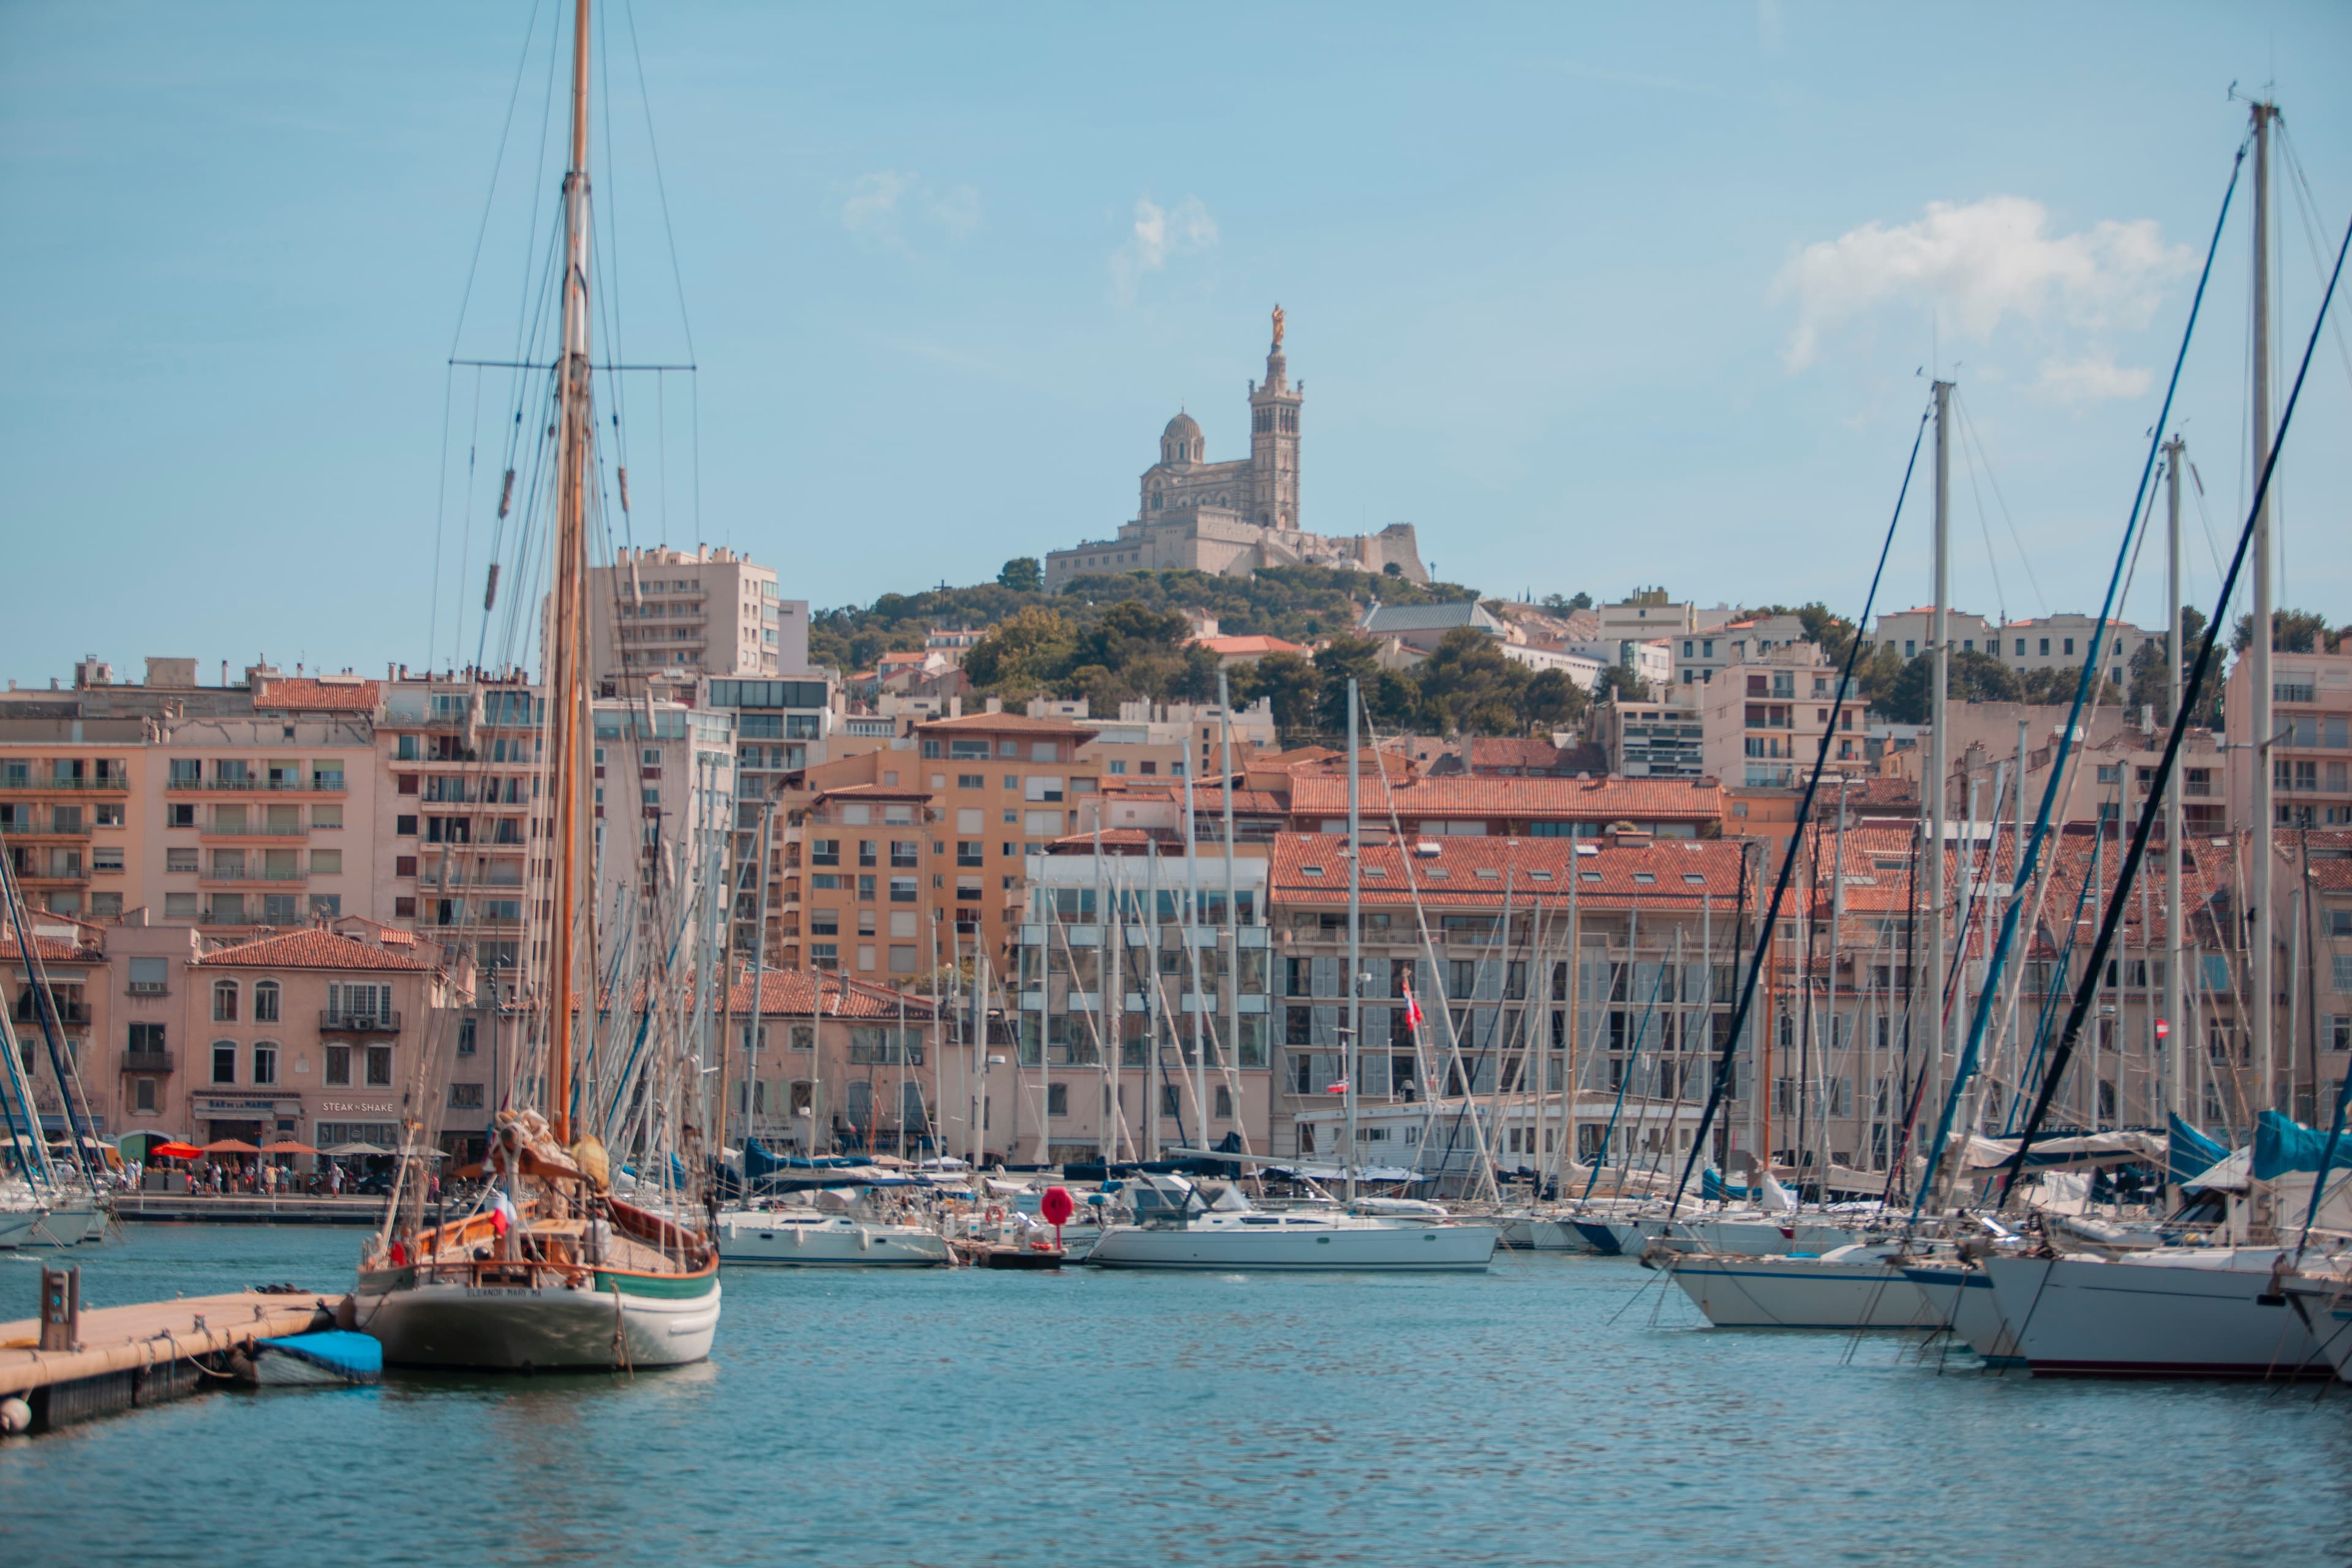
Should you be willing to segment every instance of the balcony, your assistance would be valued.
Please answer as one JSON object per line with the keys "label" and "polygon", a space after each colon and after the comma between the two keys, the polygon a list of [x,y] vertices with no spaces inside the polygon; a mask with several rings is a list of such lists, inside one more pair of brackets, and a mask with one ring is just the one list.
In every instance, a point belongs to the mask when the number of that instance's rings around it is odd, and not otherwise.
{"label": "balcony", "polygon": [[85,863],[77,860],[68,862],[52,862],[46,865],[37,864],[17,865],[15,873],[18,880],[28,888],[60,885],[78,886],[88,880],[89,871]]}
{"label": "balcony", "polygon": [[347,784],[341,774],[316,779],[292,778],[271,779],[260,776],[236,778],[191,779],[177,777],[167,780],[166,793],[213,792],[248,794],[309,793],[338,795],[347,793]]}
{"label": "balcony", "polygon": [[226,825],[216,822],[199,826],[200,838],[289,837],[305,836],[309,829],[299,822],[289,824],[250,823],[241,826]]}
{"label": "balcony", "polygon": [[380,1034],[398,1034],[401,1026],[400,1014],[394,1012],[357,1012],[345,1009],[330,1009],[320,1012],[319,1027],[322,1033]]}
{"label": "balcony", "polygon": [[[60,1000],[56,1006],[57,1020],[60,1025],[87,1026],[91,1019],[87,1002],[72,1002]],[[32,994],[28,994],[17,999],[13,1015],[16,1023],[38,1025],[41,1021],[40,1014]]]}
{"label": "balcony", "polygon": [[126,1050],[120,1059],[120,1070],[126,1073],[157,1074],[169,1075],[174,1070],[173,1056],[169,1050]]}
{"label": "balcony", "polygon": [[14,838],[61,838],[85,841],[90,835],[90,827],[87,825],[66,826],[52,825],[44,826],[19,820],[0,823],[0,835]]}
{"label": "balcony", "polygon": [[92,792],[128,793],[128,778],[112,774],[95,777],[80,777],[58,775],[12,774],[0,777],[0,792]]}

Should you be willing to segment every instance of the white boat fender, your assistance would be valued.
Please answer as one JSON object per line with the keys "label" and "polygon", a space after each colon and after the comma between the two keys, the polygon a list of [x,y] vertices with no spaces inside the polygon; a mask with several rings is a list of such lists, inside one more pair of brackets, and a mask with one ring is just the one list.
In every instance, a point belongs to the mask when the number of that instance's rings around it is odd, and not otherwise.
{"label": "white boat fender", "polygon": [[32,1411],[28,1403],[20,1397],[11,1397],[0,1401],[0,1434],[13,1435],[26,1432],[32,1422]]}

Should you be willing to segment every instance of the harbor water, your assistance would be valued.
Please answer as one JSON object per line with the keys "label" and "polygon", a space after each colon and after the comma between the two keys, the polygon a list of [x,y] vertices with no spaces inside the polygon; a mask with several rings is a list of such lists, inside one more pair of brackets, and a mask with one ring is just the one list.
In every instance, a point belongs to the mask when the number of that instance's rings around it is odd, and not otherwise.
{"label": "harbor water", "polygon": [[[2352,1402],[2337,1388],[2037,1382],[1979,1373],[1965,1349],[1923,1354],[1909,1338],[1710,1330],[1663,1279],[1624,1260],[1501,1256],[1487,1277],[1294,1277],[957,1271],[812,1274],[729,1269],[719,1346],[710,1364],[661,1374],[504,1378],[390,1373],[382,1386],[308,1393],[223,1391],[0,1447],[0,1536],[15,1563],[365,1560],[368,1563],[821,1563],[1008,1564],[1718,1563],[1939,1564],[2330,1557],[2352,1510]],[[85,1302],[99,1306],[288,1280],[341,1294],[359,1241],[349,1229],[148,1226],[79,1254]],[[0,1319],[33,1315],[40,1256],[0,1254]]]}

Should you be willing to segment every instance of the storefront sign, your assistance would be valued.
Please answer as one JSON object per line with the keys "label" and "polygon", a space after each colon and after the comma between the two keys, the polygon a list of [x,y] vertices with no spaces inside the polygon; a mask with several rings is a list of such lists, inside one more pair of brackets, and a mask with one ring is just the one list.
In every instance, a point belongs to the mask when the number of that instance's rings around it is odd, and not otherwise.
{"label": "storefront sign", "polygon": [[394,1100],[368,1101],[327,1099],[319,1103],[318,1115],[321,1117],[340,1117],[343,1116],[391,1118],[396,1116],[397,1105]]}
{"label": "storefront sign", "polygon": [[300,1098],[278,1095],[265,1096],[208,1096],[196,1098],[194,1112],[200,1118],[248,1120],[278,1115],[299,1116],[301,1109]]}

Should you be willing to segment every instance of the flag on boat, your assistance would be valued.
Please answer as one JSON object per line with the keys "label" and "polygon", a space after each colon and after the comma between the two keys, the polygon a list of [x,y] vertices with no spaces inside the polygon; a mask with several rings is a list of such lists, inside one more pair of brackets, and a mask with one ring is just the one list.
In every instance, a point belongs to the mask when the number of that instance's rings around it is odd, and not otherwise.
{"label": "flag on boat", "polygon": [[1345,1095],[1349,1090],[1349,1084],[1344,1080],[1338,1080],[1328,1086],[1326,1092],[1337,1095]]}
{"label": "flag on boat", "polygon": [[1423,1024],[1423,1014],[1409,984],[1404,986],[1404,994],[1407,1004],[1406,1017],[1409,1027],[1417,1033]]}

